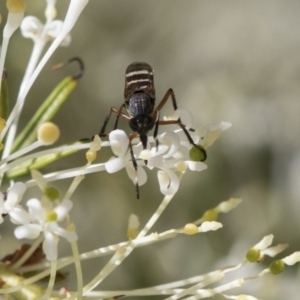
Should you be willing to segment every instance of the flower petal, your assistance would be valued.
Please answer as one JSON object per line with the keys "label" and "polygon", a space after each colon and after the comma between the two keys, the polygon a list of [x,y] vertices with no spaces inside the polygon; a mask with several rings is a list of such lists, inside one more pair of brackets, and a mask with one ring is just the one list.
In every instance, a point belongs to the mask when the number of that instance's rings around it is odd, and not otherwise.
{"label": "flower petal", "polygon": [[61,31],[61,30],[63,26],[63,22],[60,20],[55,20],[48,24],[48,25],[46,29],[49,40],[52,40],[56,38]]}
{"label": "flower petal", "polygon": [[124,156],[128,150],[129,140],[125,132],[121,130],[114,130],[109,134],[109,138],[111,145],[111,147],[114,154],[118,156]]}
{"label": "flower petal", "polygon": [[18,182],[14,184],[8,192],[7,199],[4,204],[5,208],[8,210],[9,210],[16,206],[21,200],[26,190],[26,186],[25,184],[21,182]]}
{"label": "flower petal", "polygon": [[43,29],[43,26],[39,19],[33,16],[28,16],[24,18],[20,27],[22,35],[26,38],[30,38],[33,40],[35,40],[41,33]]}
{"label": "flower petal", "polygon": [[30,216],[28,212],[20,206],[13,208],[9,213],[12,223],[17,224],[26,224],[30,223]]}
{"label": "flower petal", "polygon": [[168,146],[169,147],[169,151],[165,154],[164,153],[164,158],[167,158],[172,156],[178,151],[180,144],[180,139],[178,135],[174,132],[167,132],[162,135],[160,139],[161,143]]}
{"label": "flower petal", "polygon": [[300,262],[300,251],[296,252],[294,252],[294,253],[282,259],[284,262],[286,264],[290,266],[295,264],[296,263]]}
{"label": "flower petal", "polygon": [[48,232],[50,231],[45,231],[44,234],[43,250],[46,255],[46,258],[51,261],[57,259],[57,242],[53,234],[54,233]]}
{"label": "flower petal", "polygon": [[120,157],[114,158],[113,156],[110,160],[105,163],[105,168],[108,173],[114,173],[120,170],[125,167],[126,162],[124,157]]}
{"label": "flower petal", "polygon": [[172,171],[164,168],[165,169],[163,169],[157,173],[161,193],[165,195],[172,195],[176,193],[179,187],[179,180],[176,174]]}
{"label": "flower petal", "polygon": [[57,214],[57,220],[60,221],[65,218],[65,217],[69,212],[73,206],[73,205],[72,201],[68,200],[64,200],[63,202],[54,208],[54,210]]}
{"label": "flower petal", "polygon": [[44,215],[42,206],[41,202],[37,199],[33,198],[34,199],[30,199],[27,203],[27,207],[28,205],[30,215],[32,219],[38,221],[40,224],[44,224],[45,220],[44,219]]}
{"label": "flower petal", "polygon": [[175,110],[173,115],[167,118],[168,119],[174,120],[178,120],[180,118],[182,122],[186,127],[187,128],[191,128],[195,127],[193,125],[194,121],[193,116],[190,110],[189,110],[185,107],[180,107]]}
{"label": "flower petal", "polygon": [[163,161],[163,157],[160,155],[155,156],[151,157],[148,161],[147,166],[149,169],[153,169],[153,167],[157,167],[158,168],[162,167],[164,162]]}
{"label": "flower petal", "polygon": [[78,237],[75,231],[66,230],[66,229],[59,227],[57,223],[55,222],[48,224],[48,230],[59,236],[61,236],[68,240],[70,242],[76,241],[78,238]]}
{"label": "flower petal", "polygon": [[140,186],[144,185],[146,183],[147,179],[147,175],[144,169],[140,166],[137,167],[137,171],[136,172],[133,166],[131,161],[130,161],[126,163],[126,170],[129,177],[133,182],[135,185],[136,179],[136,175],[137,177],[139,187]]}
{"label": "flower petal", "polygon": [[267,248],[272,244],[274,236],[271,233],[270,235],[263,237],[263,239],[253,247],[256,249],[261,250],[261,251],[266,249]]}
{"label": "flower petal", "polygon": [[199,162],[193,161],[185,161],[185,162],[188,166],[188,168],[192,171],[202,171],[206,169],[207,169],[207,165],[204,163],[200,161]]}
{"label": "flower petal", "polygon": [[32,169],[31,172],[31,176],[34,181],[35,179],[40,189],[44,192],[45,187],[47,186],[47,182],[46,180],[40,172],[34,169]]}
{"label": "flower petal", "polygon": [[16,227],[14,233],[17,239],[27,238],[30,239],[36,239],[42,231],[42,227],[40,225],[36,224],[28,224],[24,225]]}

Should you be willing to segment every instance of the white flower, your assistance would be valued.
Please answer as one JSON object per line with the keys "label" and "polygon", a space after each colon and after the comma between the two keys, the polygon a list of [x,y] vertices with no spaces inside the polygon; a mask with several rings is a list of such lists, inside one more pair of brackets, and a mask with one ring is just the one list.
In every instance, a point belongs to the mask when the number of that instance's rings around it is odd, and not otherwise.
{"label": "white flower", "polygon": [[[135,183],[136,177],[137,176],[138,184],[140,186],[144,184],[147,180],[147,176],[145,170],[140,166],[137,167],[137,174],[133,166],[128,148],[129,140],[125,132],[121,130],[114,130],[109,134],[109,138],[111,145],[112,150],[117,157],[112,157],[105,165],[106,171],[109,173],[114,173],[120,170],[125,167],[125,168],[130,179]],[[133,151],[137,150],[141,151],[141,146],[139,150],[137,147],[133,147]]]}
{"label": "white flower", "polygon": [[[24,18],[20,27],[22,35],[26,38],[30,38],[31,39],[35,42],[40,39],[44,40],[45,42],[54,40],[60,33],[62,29],[63,25],[63,21],[59,20],[54,20],[45,25],[42,24],[39,19],[33,16],[28,16]],[[69,34],[68,34],[63,41],[62,40],[61,46],[67,46],[70,44],[71,38]]]}
{"label": "white flower", "polygon": [[274,236],[271,233],[270,235],[263,237],[263,239],[252,248],[262,251],[266,249],[272,244]]}
{"label": "white flower", "polygon": [[29,219],[27,213],[19,204],[26,190],[26,185],[21,182],[17,182],[11,187],[7,193],[7,194],[0,192],[0,223],[4,222],[3,221],[3,215],[9,214],[11,221],[15,224],[21,224],[25,221],[26,223]]}
{"label": "white flower", "polygon": [[[142,185],[147,181],[147,176],[143,167],[146,167],[152,170],[157,167],[158,171],[157,175],[161,192],[165,195],[171,195],[177,192],[179,185],[179,178],[177,173],[185,172],[187,168],[193,171],[202,171],[208,167],[201,161],[193,161],[190,157],[190,149],[195,146],[191,144],[184,131],[182,129],[172,132],[168,132],[157,136],[159,143],[157,148],[155,144],[152,148],[150,141],[154,139],[149,138],[148,145],[148,149],[143,149],[141,143],[132,146],[134,159],[137,163],[137,172],[133,165],[133,158],[131,157],[129,139],[123,130],[114,130],[109,134],[109,138],[112,150],[116,156],[112,158],[104,165],[108,173],[113,173],[118,171],[125,167],[128,175],[135,184]],[[209,147],[219,136],[222,131],[230,127],[231,123],[221,122],[220,124],[208,125],[200,129],[188,132],[193,140],[194,144],[204,148]],[[191,112],[184,108],[178,108],[171,117],[166,120],[178,120],[179,117],[188,128],[193,126],[193,120]],[[200,160],[205,159],[204,153]],[[147,165],[142,162],[147,160]]]}
{"label": "white flower", "polygon": [[294,253],[282,259],[282,261],[286,264],[290,266],[295,264],[296,263],[300,262],[300,251],[296,252],[294,252]]}
{"label": "white flower", "polygon": [[41,202],[37,199],[31,199],[26,203],[29,209],[29,213],[31,222],[23,222],[23,225],[19,226],[15,229],[15,236],[19,239],[25,238],[32,239],[36,239],[42,232],[44,235],[43,250],[48,260],[55,260],[57,257],[57,248],[58,236],[64,237],[70,242],[77,240],[77,235],[74,231],[70,231],[58,226],[58,222],[63,220],[71,209],[73,204],[70,200],[65,200],[60,204],[55,207],[51,210],[49,205],[43,206]]}

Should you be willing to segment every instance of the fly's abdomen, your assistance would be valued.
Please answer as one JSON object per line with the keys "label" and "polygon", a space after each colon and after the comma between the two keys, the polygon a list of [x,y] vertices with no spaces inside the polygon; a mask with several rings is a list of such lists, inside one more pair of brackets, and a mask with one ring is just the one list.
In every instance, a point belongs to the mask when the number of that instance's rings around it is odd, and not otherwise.
{"label": "fly's abdomen", "polygon": [[133,95],[138,92],[143,92],[149,95],[155,101],[155,93],[153,77],[153,71],[150,65],[146,63],[140,62],[136,62],[129,65],[126,70],[125,81],[125,89],[124,93],[126,103]]}

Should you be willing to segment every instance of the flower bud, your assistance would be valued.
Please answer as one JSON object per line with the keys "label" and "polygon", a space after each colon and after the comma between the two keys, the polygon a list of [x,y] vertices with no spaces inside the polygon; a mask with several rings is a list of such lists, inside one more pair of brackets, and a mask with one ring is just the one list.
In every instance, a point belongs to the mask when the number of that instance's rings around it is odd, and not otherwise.
{"label": "flower bud", "polygon": [[191,223],[187,224],[186,224],[184,228],[184,233],[188,235],[192,235],[198,233],[198,228],[195,224]]}
{"label": "flower bud", "polygon": [[60,133],[59,127],[53,123],[49,122],[46,122],[40,126],[37,133],[38,137],[38,139],[42,144],[46,145],[50,145],[54,143],[58,140]]}
{"label": "flower bud", "polygon": [[97,157],[97,152],[90,150],[89,149],[86,153],[86,158],[89,163],[93,162]]}
{"label": "flower bud", "polygon": [[27,0],[7,0],[6,2],[7,8],[10,13],[21,13],[25,11],[27,6]]}

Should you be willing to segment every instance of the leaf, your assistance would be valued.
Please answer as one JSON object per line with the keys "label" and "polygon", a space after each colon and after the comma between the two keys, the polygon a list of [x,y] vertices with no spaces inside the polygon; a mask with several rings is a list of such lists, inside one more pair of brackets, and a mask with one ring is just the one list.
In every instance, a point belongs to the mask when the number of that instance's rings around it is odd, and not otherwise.
{"label": "leaf", "polygon": [[8,114],[8,96],[7,79],[7,72],[5,71],[3,72],[1,89],[0,98],[0,117],[3,119],[7,120]]}
{"label": "leaf", "polygon": [[36,140],[37,136],[37,130],[40,125],[45,122],[50,121],[53,117],[58,111],[63,104],[68,98],[72,91],[74,90],[78,83],[76,79],[72,76],[68,76],[57,85],[56,87],[39,108],[27,125],[18,136],[15,141],[13,145],[11,153],[13,153],[20,149],[25,147],[31,144]]}
{"label": "leaf", "polygon": [[[9,179],[14,179],[21,176],[25,175],[30,172],[31,169],[39,169],[59,159],[70,155],[77,152],[79,150],[66,150],[68,151],[57,152],[59,153],[54,153],[38,157],[38,158],[28,160],[12,169],[11,169],[5,173],[5,177]],[[81,144],[85,142],[83,141],[78,141],[74,143],[71,145]]]}

